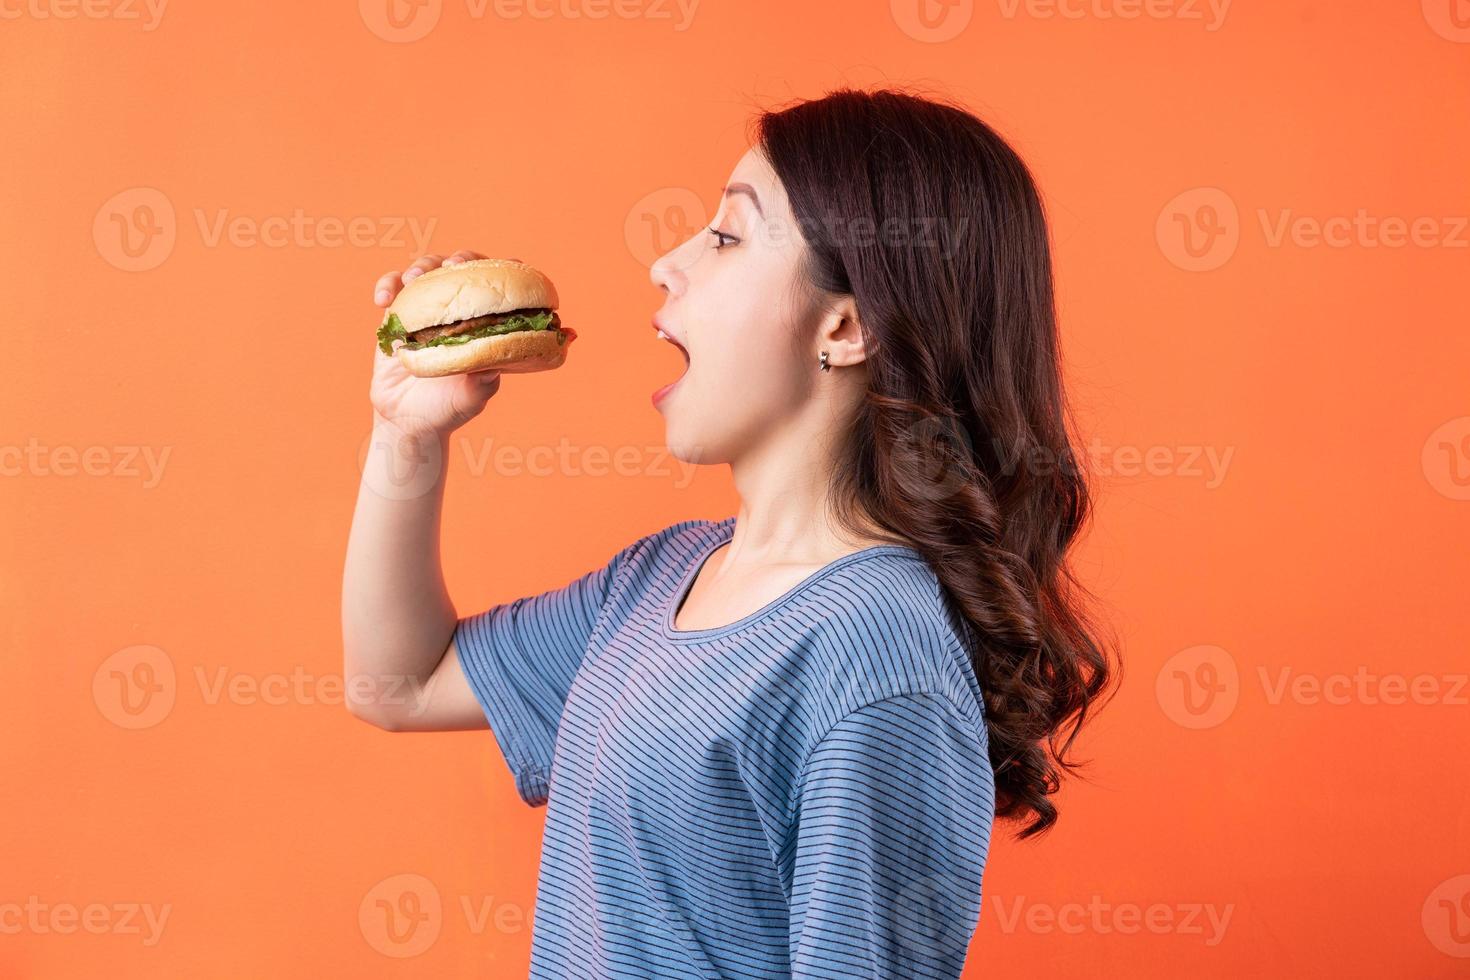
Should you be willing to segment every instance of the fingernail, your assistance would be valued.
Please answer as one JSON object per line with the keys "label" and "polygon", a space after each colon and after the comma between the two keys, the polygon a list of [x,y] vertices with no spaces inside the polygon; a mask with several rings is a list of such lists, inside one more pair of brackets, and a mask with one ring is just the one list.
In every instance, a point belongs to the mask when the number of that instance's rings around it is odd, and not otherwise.
{"label": "fingernail", "polygon": [[389,292],[385,289],[383,290],[378,290],[375,294],[375,302],[379,304],[385,303],[389,300],[390,296]]}

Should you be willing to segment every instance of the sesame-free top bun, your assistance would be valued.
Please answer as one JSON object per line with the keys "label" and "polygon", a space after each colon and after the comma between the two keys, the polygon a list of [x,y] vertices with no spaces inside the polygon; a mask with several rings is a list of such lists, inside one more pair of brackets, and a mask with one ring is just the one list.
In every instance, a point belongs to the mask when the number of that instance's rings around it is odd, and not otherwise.
{"label": "sesame-free top bun", "polygon": [[411,332],[483,315],[535,308],[557,309],[558,299],[555,287],[547,277],[529,265],[508,259],[480,259],[436,268],[417,277],[403,287],[385,313],[396,313],[407,332]]}
{"label": "sesame-free top bun", "polygon": [[[522,262],[505,259],[479,259],[433,269],[406,284],[383,315],[385,324],[389,314],[396,314],[407,333],[478,317],[527,309],[557,309],[559,300],[553,283],[544,274]],[[494,369],[513,374],[553,369],[565,362],[566,338],[559,326],[540,330],[521,330],[479,338],[464,343],[428,346],[412,351],[400,345],[394,354],[410,373],[423,378]]]}

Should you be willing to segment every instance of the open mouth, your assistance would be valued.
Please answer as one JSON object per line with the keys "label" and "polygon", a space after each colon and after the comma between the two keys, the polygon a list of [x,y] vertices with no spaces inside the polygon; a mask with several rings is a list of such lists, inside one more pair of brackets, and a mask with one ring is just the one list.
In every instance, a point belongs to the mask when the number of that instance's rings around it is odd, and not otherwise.
{"label": "open mouth", "polygon": [[679,382],[687,373],[690,362],[690,356],[687,350],[677,341],[660,328],[657,336],[676,347],[683,356],[684,360],[684,370],[678,378],[654,392],[652,397],[655,404],[662,400]]}

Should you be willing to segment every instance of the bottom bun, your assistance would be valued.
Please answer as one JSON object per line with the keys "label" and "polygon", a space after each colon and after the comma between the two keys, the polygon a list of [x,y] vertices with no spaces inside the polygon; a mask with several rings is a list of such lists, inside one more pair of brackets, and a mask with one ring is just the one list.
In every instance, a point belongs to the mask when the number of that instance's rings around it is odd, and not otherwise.
{"label": "bottom bun", "polygon": [[524,373],[554,369],[564,363],[567,344],[557,329],[523,330],[476,339],[462,344],[434,346],[411,350],[401,346],[396,352],[397,357],[409,373],[418,377],[436,377],[492,369],[508,373]]}

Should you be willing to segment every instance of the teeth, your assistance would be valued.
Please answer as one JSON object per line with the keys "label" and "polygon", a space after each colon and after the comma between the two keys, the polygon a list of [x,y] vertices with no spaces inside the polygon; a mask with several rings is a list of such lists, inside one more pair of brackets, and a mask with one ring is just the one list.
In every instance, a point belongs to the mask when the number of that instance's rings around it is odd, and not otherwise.
{"label": "teeth", "polygon": [[681,344],[661,329],[657,329],[656,333],[659,338],[668,341],[674,345],[683,355],[687,365],[690,360],[688,352]]}

